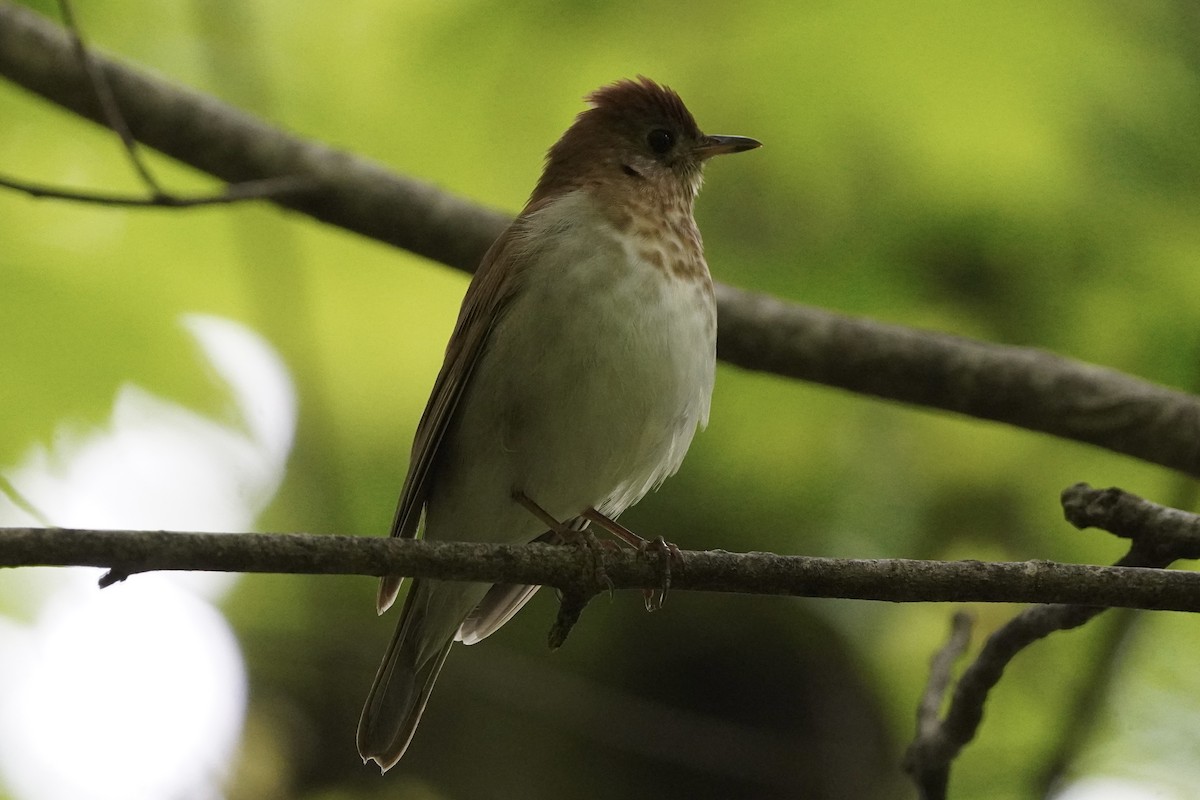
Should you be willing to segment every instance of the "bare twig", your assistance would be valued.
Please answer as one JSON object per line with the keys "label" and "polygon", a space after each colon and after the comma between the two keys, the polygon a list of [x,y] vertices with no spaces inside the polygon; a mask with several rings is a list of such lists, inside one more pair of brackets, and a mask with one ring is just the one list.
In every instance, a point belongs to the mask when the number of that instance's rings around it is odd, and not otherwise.
{"label": "bare twig", "polygon": [[[966,650],[969,644],[972,626],[972,617],[964,611],[953,614],[950,634],[946,642],[931,660],[929,680],[918,704],[917,715],[917,740],[937,736],[941,723],[941,711],[948,689],[951,684],[953,666]],[[922,800],[944,797],[947,789],[948,772],[922,771],[923,783],[918,786]],[[906,763],[906,767],[911,773],[915,767]]]}
{"label": "bare twig", "polygon": [[63,200],[110,206],[180,208],[228,204],[259,199],[276,199],[315,189],[316,185],[312,179],[298,176],[287,176],[248,181],[229,185],[218,195],[184,196],[159,192],[150,197],[138,197],[55,187],[34,183],[20,181],[0,175],[0,186],[22,192],[33,197]]}
{"label": "bare twig", "polygon": [[1175,560],[1200,558],[1200,515],[1154,503],[1118,488],[1094,489],[1085,483],[1078,483],[1064,490],[1061,498],[1065,518],[1078,529],[1099,528],[1132,541],[1131,551],[1124,561],[1131,566],[1164,566]]}
{"label": "bare twig", "polygon": [[164,197],[165,193],[142,158],[137,143],[126,122],[104,73],[103,66],[91,57],[76,19],[70,0],[58,0],[59,10],[66,28],[70,34],[75,55],[88,77],[104,115],[105,124],[119,136],[132,165],[155,199]]}
{"label": "bare twig", "polygon": [[[951,764],[963,747],[973,739],[981,723],[988,694],[999,681],[1005,668],[1020,651],[1053,632],[1079,627],[1106,609],[1096,604],[1053,604],[1037,606],[1023,611],[989,637],[975,661],[963,672],[941,725],[924,728],[910,746],[906,758],[906,768],[926,800],[944,799]],[[1160,574],[1192,574],[1159,571],[1175,560],[1200,556],[1200,516],[1162,506],[1115,488],[1096,490],[1085,484],[1077,484],[1063,491],[1062,500],[1065,516],[1077,527],[1098,527],[1133,541],[1129,552],[1113,568],[1139,572],[1148,569]]]}
{"label": "bare twig", "polygon": [[558,611],[555,619],[548,634],[548,644],[551,649],[558,649],[564,644],[570,632],[578,621],[584,609],[595,593],[568,591],[560,593]]}
{"label": "bare twig", "polygon": [[229,204],[258,199],[280,198],[316,188],[317,184],[311,178],[284,176],[238,182],[225,187],[220,194],[188,197],[166,191],[156,179],[142,155],[138,142],[127,122],[105,72],[112,65],[104,59],[94,56],[85,42],[70,0],[58,0],[59,10],[70,38],[71,49],[93,92],[100,109],[102,124],[117,133],[132,167],[148,190],[150,196],[140,197],[49,186],[0,176],[0,186],[22,192],[34,197],[55,199],[117,207],[185,208]]}
{"label": "bare twig", "polygon": [[[321,192],[280,199],[278,204],[467,271],[474,269],[483,253],[511,218],[449,195],[431,185],[398,177],[377,164],[288,134],[216,99],[121,64],[92,48],[89,56],[102,66],[132,134],[141,143],[229,183],[286,175],[304,175],[323,188]],[[68,33],[27,8],[0,2],[0,76],[90,120],[106,125],[105,116],[75,55]]]}
{"label": "bare twig", "polygon": [[933,658],[930,665],[930,676],[917,708],[917,727],[918,735],[930,734],[940,722],[941,709],[944,703],[946,692],[951,682],[954,663],[963,655],[969,643],[973,621],[971,615],[963,611],[958,611],[952,617],[950,634],[946,642]]}
{"label": "bare twig", "polygon": [[[420,541],[370,537],[196,533],[10,528],[0,530],[0,566],[99,566],[127,575],[150,570],[194,570],[316,574],[407,575],[439,579],[546,585],[592,594],[598,589],[657,588],[662,578],[657,559],[626,550],[603,553],[605,582],[596,581],[595,556],[578,548],[540,544],[520,545]],[[1090,605],[1200,611],[1200,573],[1040,562],[1003,562],[836,559],[718,551],[683,551],[671,575],[673,589],[795,596],[852,598],[898,602],[958,602],[1085,603]]]}
{"label": "bare twig", "polygon": [[1200,398],[1155,385],[1109,369],[1069,359],[1043,350],[980,342],[946,334],[851,318],[719,285],[718,356],[737,365],[838,387],[882,398],[945,410],[1085,442],[1200,477]]}

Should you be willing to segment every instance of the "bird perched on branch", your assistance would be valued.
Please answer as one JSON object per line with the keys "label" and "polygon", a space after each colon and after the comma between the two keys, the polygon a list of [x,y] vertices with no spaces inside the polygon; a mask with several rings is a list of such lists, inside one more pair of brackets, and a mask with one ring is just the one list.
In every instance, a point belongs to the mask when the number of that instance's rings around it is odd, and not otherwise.
{"label": "bird perched on branch", "polygon": [[[592,523],[621,535],[616,517],[678,469],[697,429],[707,423],[714,376],[716,324],[715,294],[692,213],[705,162],[713,156],[757,148],[761,143],[745,137],[704,135],[676,92],[642,77],[606,86],[587,96],[590,103],[548,153],[543,173],[523,211],[487,252],[468,289],[414,441],[409,468],[391,530],[392,536],[522,543],[551,532],[562,535]],[[497,630],[531,597],[538,587],[417,580],[409,588],[397,628],[366,701],[358,732],[359,754],[388,770],[407,749],[437,676],[454,642],[476,643]],[[380,614],[395,601],[402,578],[384,577],[377,600]]]}

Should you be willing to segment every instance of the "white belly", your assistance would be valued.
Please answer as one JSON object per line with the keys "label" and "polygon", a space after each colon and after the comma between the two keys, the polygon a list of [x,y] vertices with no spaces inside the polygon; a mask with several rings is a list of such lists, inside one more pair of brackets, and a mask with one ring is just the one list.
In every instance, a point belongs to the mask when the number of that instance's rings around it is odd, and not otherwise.
{"label": "white belly", "polygon": [[683,281],[634,256],[609,227],[583,228],[574,222],[590,200],[581,194],[547,209],[543,240],[549,242],[530,263],[521,287],[490,336],[448,435],[429,505],[427,535],[436,537],[523,541],[545,529],[510,499],[513,490],[521,490],[557,519],[568,520],[592,506],[614,517],[677,470],[698,426],[706,424],[713,381],[715,350],[715,311],[708,288],[698,280]]}

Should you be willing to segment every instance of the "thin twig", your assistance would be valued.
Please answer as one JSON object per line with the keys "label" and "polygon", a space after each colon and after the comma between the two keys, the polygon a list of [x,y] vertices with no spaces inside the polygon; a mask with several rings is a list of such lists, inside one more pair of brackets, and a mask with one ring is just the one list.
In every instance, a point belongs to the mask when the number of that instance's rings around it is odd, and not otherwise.
{"label": "thin twig", "polygon": [[[919,702],[917,712],[917,740],[923,740],[937,735],[941,724],[941,710],[952,679],[953,666],[966,650],[970,640],[973,621],[970,615],[959,610],[952,617],[950,634],[946,642],[931,660],[929,680]],[[921,779],[918,788],[922,800],[940,800],[946,796],[948,771],[932,770],[920,770]],[[912,772],[917,768],[907,763],[905,768]]]}
{"label": "thin twig", "polygon": [[148,198],[62,188],[20,181],[0,176],[0,186],[23,192],[31,196],[117,207],[187,208],[228,204],[257,199],[279,199],[315,188],[318,183],[310,177],[288,175],[231,183],[220,194],[186,197],[165,190],[150,170],[105,73],[106,61],[93,56],[84,39],[70,0],[58,0],[59,9],[70,38],[72,49],[88,81],[103,115],[103,123],[119,136],[130,163],[149,192]]}
{"label": "thin twig", "polygon": [[277,200],[284,197],[314,190],[318,184],[312,177],[296,176],[284,176],[242,182],[228,185],[219,195],[182,196],[175,194],[157,193],[151,197],[138,197],[55,187],[22,181],[0,175],[0,187],[16,190],[37,198],[45,198],[109,206],[182,208],[229,204],[254,200]]}
{"label": "thin twig", "polygon": [[1134,551],[1127,558],[1130,566],[1164,566],[1174,560],[1200,558],[1200,515],[1151,502],[1117,487],[1096,490],[1084,482],[1064,489],[1061,500],[1065,518],[1078,529],[1097,528],[1132,541]]}
{"label": "thin twig", "polygon": [[[1048,604],[1032,607],[1020,613],[988,638],[975,661],[963,672],[954,690],[948,710],[941,724],[931,734],[915,739],[908,751],[905,762],[907,771],[923,793],[923,800],[943,800],[952,762],[976,734],[981,723],[989,693],[998,683],[1008,665],[1017,654],[1030,645],[1053,632],[1078,627],[1106,609],[1101,607],[1063,604]],[[941,786],[941,795],[935,792]]]}
{"label": "thin twig", "polygon": [[[1063,730],[1035,780],[1034,789],[1039,796],[1050,796],[1066,771],[1076,758],[1096,724],[1103,704],[1117,678],[1120,654],[1129,644],[1144,616],[1135,610],[1121,609],[1107,615],[1109,624],[1099,643],[1090,653],[1082,666],[1087,674],[1065,714]],[[1158,509],[1173,513],[1175,509],[1149,504],[1118,489],[1095,491],[1083,483],[1068,489],[1064,496],[1068,517],[1081,528],[1096,522],[1104,526],[1120,526],[1113,514],[1113,509],[1122,509],[1122,517],[1132,517],[1136,527],[1126,527],[1119,535],[1138,539],[1147,547],[1150,537],[1175,535],[1181,538],[1183,546],[1195,532],[1192,518],[1187,512],[1163,514]],[[1171,504],[1176,508],[1190,508],[1196,504],[1196,482],[1182,479]],[[1138,509],[1135,516],[1125,509]]]}
{"label": "thin twig", "polygon": [[973,622],[971,615],[964,611],[958,611],[952,616],[950,633],[945,644],[935,655],[931,661],[929,679],[918,706],[917,715],[917,727],[918,735],[925,735],[933,732],[934,728],[940,724],[940,715],[947,691],[952,679],[953,666],[965,651],[969,643]]}
{"label": "thin twig", "polygon": [[[1146,618],[1142,612],[1124,609],[1108,614],[1106,629],[1098,645],[1091,650],[1080,665],[1087,673],[1071,702],[1071,707],[1063,714],[1064,726],[1055,745],[1049,749],[1044,766],[1035,780],[1033,791],[1039,797],[1051,797],[1067,771],[1085,745],[1097,725],[1104,700],[1110,693],[1119,676],[1121,656],[1130,646]],[[1170,506],[1180,509],[1193,509],[1196,505],[1200,488],[1195,481],[1179,476],[1175,483]]]}
{"label": "thin twig", "polygon": [[89,80],[104,114],[106,125],[118,134],[132,165],[155,199],[165,198],[166,194],[143,160],[137,142],[126,121],[100,63],[91,57],[90,52],[83,39],[80,28],[77,23],[70,0],[58,0],[59,9],[65,25],[71,36],[75,53]]}

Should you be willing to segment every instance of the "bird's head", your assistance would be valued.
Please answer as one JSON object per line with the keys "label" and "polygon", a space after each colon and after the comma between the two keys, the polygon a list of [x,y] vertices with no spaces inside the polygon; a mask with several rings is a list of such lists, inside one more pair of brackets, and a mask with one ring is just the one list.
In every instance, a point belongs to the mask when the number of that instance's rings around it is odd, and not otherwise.
{"label": "bird's head", "polygon": [[705,135],[677,93],[642,76],[636,80],[623,80],[594,91],[586,98],[591,106],[581,114],[548,153],[544,173],[533,195],[533,200],[583,186],[599,186],[611,191],[674,196],[683,193],[690,199],[699,190],[704,162],[716,155],[745,151],[759,147],[761,143],[748,137]]}

